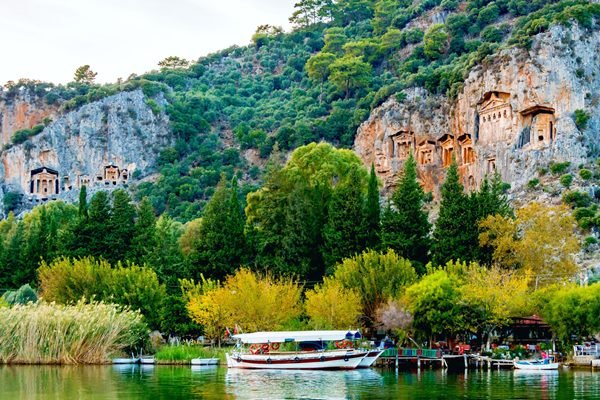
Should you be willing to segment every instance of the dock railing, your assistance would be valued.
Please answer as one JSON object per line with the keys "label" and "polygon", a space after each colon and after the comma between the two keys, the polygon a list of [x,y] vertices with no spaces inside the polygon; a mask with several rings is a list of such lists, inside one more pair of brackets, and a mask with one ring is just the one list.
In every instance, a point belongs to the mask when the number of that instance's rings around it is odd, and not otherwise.
{"label": "dock railing", "polygon": [[390,348],[385,350],[381,357],[395,357],[397,356],[401,358],[412,358],[435,359],[439,359],[442,357],[442,353],[440,349],[429,349],[407,348]]}

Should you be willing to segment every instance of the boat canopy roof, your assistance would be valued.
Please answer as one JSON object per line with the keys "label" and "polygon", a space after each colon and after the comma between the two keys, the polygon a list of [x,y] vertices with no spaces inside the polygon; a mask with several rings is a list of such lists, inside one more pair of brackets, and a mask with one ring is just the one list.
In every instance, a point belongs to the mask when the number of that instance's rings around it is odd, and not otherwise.
{"label": "boat canopy roof", "polygon": [[356,340],[363,338],[359,331],[349,330],[323,330],[321,331],[291,331],[269,332],[258,332],[242,334],[238,334],[231,336],[235,339],[247,344],[266,343],[304,342],[309,341],[317,342],[320,341],[337,341],[345,339]]}

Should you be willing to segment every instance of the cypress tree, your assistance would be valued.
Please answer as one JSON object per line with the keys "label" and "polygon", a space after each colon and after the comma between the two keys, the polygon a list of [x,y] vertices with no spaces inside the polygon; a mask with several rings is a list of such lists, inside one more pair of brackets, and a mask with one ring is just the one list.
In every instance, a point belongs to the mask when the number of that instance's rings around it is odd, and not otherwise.
{"label": "cypress tree", "polygon": [[378,182],[374,166],[372,163],[368,184],[367,197],[365,207],[365,217],[366,221],[364,222],[365,234],[365,247],[374,249],[378,247],[380,243],[381,215],[380,199]]}
{"label": "cypress tree", "polygon": [[97,257],[105,257],[108,252],[108,247],[112,245],[118,246],[119,244],[110,242],[110,237],[109,224],[111,208],[107,192],[103,191],[99,191],[95,193],[90,202],[88,212],[88,218],[82,222],[79,228],[83,233],[80,235],[75,235],[75,255],[80,256],[84,256],[89,255]]}
{"label": "cypress tree", "polygon": [[78,208],[79,212],[78,214],[80,219],[86,219],[88,216],[87,192],[87,186],[83,185],[80,190],[79,197],[79,206]]}
{"label": "cypress tree", "polygon": [[230,188],[227,184],[223,175],[214,193],[206,206],[200,228],[200,236],[197,242],[197,260],[191,260],[199,270],[209,277],[221,279],[232,273],[242,264],[245,251],[244,220],[238,197],[237,179],[233,180]]}
{"label": "cypress tree", "polygon": [[125,261],[126,255],[129,254],[132,240],[134,236],[135,230],[136,209],[129,194],[125,190],[119,189],[113,192],[112,208],[108,222],[108,231],[109,242],[106,247],[105,252],[105,258],[115,265],[118,261]]}
{"label": "cypress tree", "polygon": [[478,245],[478,241],[473,242],[478,228],[476,224],[475,213],[472,207],[471,197],[465,194],[463,186],[460,182],[457,165],[454,159],[447,172],[446,179],[441,189],[441,201],[439,215],[433,233],[433,244],[432,248],[433,262],[437,265],[443,265],[448,261],[452,260],[473,261],[473,250]]}
{"label": "cypress tree", "polygon": [[350,171],[345,181],[338,184],[333,191],[328,207],[327,222],[323,230],[323,260],[330,273],[331,269],[337,262],[361,252],[366,248],[366,242],[363,237],[367,231],[365,213],[363,185],[363,178],[355,165]]}
{"label": "cypress tree", "polygon": [[397,254],[414,262],[417,271],[422,272],[424,266],[427,261],[430,244],[429,234],[431,229],[427,212],[423,210],[425,195],[417,180],[416,163],[412,154],[405,162],[403,173],[398,185],[391,198],[390,202],[384,211],[382,219],[382,247],[394,249]]}
{"label": "cypress tree", "polygon": [[141,265],[146,264],[154,266],[151,261],[150,256],[154,250],[157,244],[156,227],[156,218],[154,210],[150,200],[146,197],[144,197],[138,207],[137,217],[134,228],[134,236],[132,240],[129,259]]}

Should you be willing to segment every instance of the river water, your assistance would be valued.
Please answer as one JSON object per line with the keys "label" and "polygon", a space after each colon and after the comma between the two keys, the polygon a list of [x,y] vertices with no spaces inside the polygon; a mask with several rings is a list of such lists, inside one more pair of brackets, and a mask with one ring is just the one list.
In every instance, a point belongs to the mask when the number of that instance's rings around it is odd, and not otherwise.
{"label": "river water", "polygon": [[347,371],[283,371],[231,370],[221,367],[123,366],[0,366],[0,399],[184,399],[207,398],[244,399],[289,398],[332,399],[518,399],[600,399],[600,373],[583,370],[566,370],[544,372],[498,371],[470,371],[466,374],[456,374],[438,370],[426,370],[418,372],[371,369]]}

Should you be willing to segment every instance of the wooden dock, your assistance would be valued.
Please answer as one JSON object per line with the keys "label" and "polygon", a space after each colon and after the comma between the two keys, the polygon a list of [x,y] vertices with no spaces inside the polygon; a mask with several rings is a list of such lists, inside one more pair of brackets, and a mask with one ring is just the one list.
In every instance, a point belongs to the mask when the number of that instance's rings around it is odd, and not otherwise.
{"label": "wooden dock", "polygon": [[433,349],[401,348],[397,349],[386,349],[379,360],[379,365],[394,367],[397,369],[403,364],[407,364],[420,369],[426,367],[439,367],[457,370],[464,370],[465,368],[490,369],[514,368],[514,360],[494,359],[488,356],[472,355],[444,355],[440,349]]}

